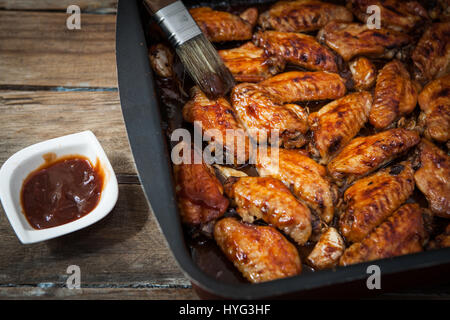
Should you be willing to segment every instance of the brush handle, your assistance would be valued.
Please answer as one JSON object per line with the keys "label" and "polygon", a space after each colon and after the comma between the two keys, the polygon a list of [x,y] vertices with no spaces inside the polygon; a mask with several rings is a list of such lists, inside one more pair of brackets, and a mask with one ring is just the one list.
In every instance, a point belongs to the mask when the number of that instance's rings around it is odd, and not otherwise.
{"label": "brush handle", "polygon": [[187,9],[181,1],[165,0],[144,0],[144,3],[147,8],[153,15],[156,21],[166,34],[171,44],[176,48],[180,46],[187,41],[203,33],[202,32],[192,17]]}
{"label": "brush handle", "polygon": [[161,9],[175,2],[175,0],[144,0],[144,3],[147,8],[150,12],[150,13],[154,14]]}

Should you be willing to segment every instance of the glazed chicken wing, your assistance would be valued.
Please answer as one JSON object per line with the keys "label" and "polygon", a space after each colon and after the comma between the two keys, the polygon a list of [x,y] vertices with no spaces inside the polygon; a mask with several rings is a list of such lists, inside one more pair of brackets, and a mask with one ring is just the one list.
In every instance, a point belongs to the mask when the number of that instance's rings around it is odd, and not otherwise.
{"label": "glazed chicken wing", "polygon": [[223,215],[228,207],[229,202],[223,195],[223,187],[215,176],[211,168],[204,163],[195,163],[194,158],[194,149],[192,149],[190,156],[190,163],[185,163],[174,165],[174,172],[176,187],[175,187],[182,220],[185,224],[192,226],[202,226],[214,220]]}
{"label": "glazed chicken wing", "polygon": [[252,30],[257,21],[257,8],[249,8],[239,16],[227,12],[214,10],[208,7],[199,7],[190,9],[189,12],[202,31],[211,42],[220,42],[240,40],[248,40],[252,38]]}
{"label": "glazed chicken wing", "polygon": [[376,227],[380,224],[406,201],[412,194],[415,186],[414,181],[414,172],[410,162],[402,162],[402,163],[383,169],[367,177],[361,179],[357,181],[345,191],[343,213],[340,218],[339,224],[340,230],[347,240],[351,242],[359,242],[363,239]]}
{"label": "glazed chicken wing", "polygon": [[423,250],[423,243],[426,237],[423,221],[422,210],[417,204],[406,204],[400,208],[362,241],[352,245],[345,251],[340,260],[340,265],[343,266],[402,255],[419,252]]}
{"label": "glazed chicken wing", "polygon": [[[183,107],[183,116],[186,121],[194,123],[194,126],[197,126],[216,148],[224,148],[230,154],[234,155],[236,161],[241,164],[249,158],[249,151],[251,147],[251,143],[247,135],[244,130],[235,118],[232,107],[225,98],[220,98],[216,100],[211,100],[197,87],[191,88],[191,100]],[[235,136],[229,135],[233,141],[227,141],[227,131]]]}
{"label": "glazed chicken wing", "polygon": [[377,129],[383,129],[389,126],[400,117],[413,111],[417,103],[418,90],[415,84],[410,80],[410,76],[404,65],[399,60],[393,60],[385,65],[380,71],[378,75],[375,88],[373,105],[369,117],[370,123]]}
{"label": "glazed chicken wing", "polygon": [[450,247],[450,224],[448,224],[444,232],[435,237],[428,245],[427,249],[433,249],[446,248]]}
{"label": "glazed chicken wing", "polygon": [[234,218],[224,218],[216,223],[214,229],[214,238],[218,245],[226,256],[244,276],[248,280],[253,283],[263,282],[297,275],[300,274],[302,269],[299,255],[295,246],[284,237],[275,229],[269,226],[259,226],[243,223]]}
{"label": "glazed chicken wing", "polygon": [[344,96],[346,92],[346,88],[344,80],[337,74],[320,71],[314,72],[308,72],[293,71],[280,74],[263,81],[259,84],[264,87],[274,96],[280,101],[285,103],[299,101],[323,100],[336,99]]}
{"label": "glazed chicken wing", "polygon": [[345,249],[345,245],[344,241],[338,231],[334,228],[330,227],[320,236],[319,240],[314,247],[312,251],[308,256],[306,262],[311,266],[316,269],[320,270],[335,267],[339,261],[339,260]]}
{"label": "glazed chicken wing", "polygon": [[415,79],[423,83],[441,77],[450,73],[450,20],[449,22],[435,23],[430,26],[424,33],[418,43],[412,54],[412,58],[414,66]]}
{"label": "glazed chicken wing", "polygon": [[370,173],[402,154],[412,147],[419,143],[420,138],[417,132],[400,128],[388,130],[371,136],[363,137],[358,137],[352,140],[328,165],[328,171],[333,178],[339,180],[346,178],[348,183],[366,175]]}
{"label": "glazed chicken wing", "polygon": [[266,155],[258,154],[256,166],[260,176],[270,176],[280,180],[293,190],[294,194],[314,210],[325,223],[330,223],[334,215],[334,205],[336,198],[336,190],[326,178],[326,169],[300,151],[283,149],[276,149],[272,148]]}
{"label": "glazed chicken wing", "polygon": [[349,63],[349,68],[351,72],[354,86],[355,90],[361,91],[370,89],[376,81],[377,73],[377,69],[370,60],[364,57],[357,57]]}
{"label": "glazed chicken wing", "polygon": [[269,55],[262,49],[257,47],[251,42],[247,42],[241,46],[233,49],[219,50],[218,52],[227,68],[230,70],[236,81],[243,82],[258,82],[268,78],[271,76],[276,74],[284,69],[285,63],[284,59],[275,55]]}
{"label": "glazed chicken wing", "polygon": [[150,47],[149,52],[149,57],[150,65],[157,75],[164,78],[168,78],[173,77],[174,74],[173,69],[173,65],[174,55],[170,49],[166,46],[160,43]]}
{"label": "glazed chicken wing", "polygon": [[225,191],[228,196],[236,204],[238,214],[242,217],[243,221],[251,223],[256,219],[261,219],[270,225],[282,231],[289,236],[300,245],[302,245],[307,242],[311,234],[311,217],[309,209],[295,198],[290,191],[281,181],[271,177],[246,177],[236,178],[232,177],[225,182]]}
{"label": "glazed chicken wing", "polygon": [[409,43],[411,39],[408,35],[383,28],[377,29],[371,29],[365,24],[352,23],[337,21],[332,21],[319,31],[317,36],[320,42],[326,44],[340,55],[346,62],[357,56],[364,56],[388,58],[393,58],[398,49]]}
{"label": "glazed chicken wing", "polygon": [[421,110],[424,112],[426,125],[425,136],[429,138],[434,139],[440,142],[447,142],[450,138],[450,75],[448,75],[431,82],[427,85],[419,95],[418,100]]}
{"label": "glazed chicken wing", "polygon": [[445,218],[450,218],[450,157],[436,146],[427,140],[423,139],[419,145],[421,168],[417,170],[414,176],[417,186],[427,198],[430,208],[435,214]]}
{"label": "glazed chicken wing", "polygon": [[258,23],[265,29],[273,29],[284,32],[301,32],[318,30],[332,20],[352,21],[353,18],[351,12],[346,9],[345,7],[323,2],[311,0],[298,0],[296,1],[280,1],[274,4],[268,11],[261,14]]}
{"label": "glazed chicken wing", "polygon": [[314,70],[334,72],[338,72],[338,67],[336,61],[336,57],[332,51],[318,43],[314,37],[299,33],[291,33],[275,31],[266,31],[256,33],[253,38],[256,45],[264,49],[270,54],[281,57],[286,61],[292,64],[297,65],[309,70]]}
{"label": "glazed chicken wing", "polygon": [[263,87],[257,84],[243,83],[233,87],[231,94],[232,105],[241,122],[245,127],[249,135],[256,141],[263,143],[267,138],[272,145],[277,143],[271,139],[273,135],[279,135],[278,144],[288,148],[298,148],[304,145],[306,141],[305,135],[308,129],[307,114],[303,108],[297,105],[291,104],[284,104],[271,94]]}
{"label": "glazed chicken wing", "polygon": [[367,19],[373,12],[369,14],[367,12],[367,7],[375,5],[380,9],[381,26],[394,30],[408,32],[428,18],[428,12],[416,1],[390,0],[349,0],[348,5],[349,9],[353,12],[358,19],[364,23],[366,23]]}
{"label": "glazed chicken wing", "polygon": [[309,122],[312,133],[312,141],[309,149],[315,154],[317,153],[321,158],[321,163],[324,164],[328,163],[331,157],[343,147],[357,134],[367,121],[372,104],[372,97],[370,93],[366,92],[360,92],[347,95],[324,106],[320,110],[309,115]]}

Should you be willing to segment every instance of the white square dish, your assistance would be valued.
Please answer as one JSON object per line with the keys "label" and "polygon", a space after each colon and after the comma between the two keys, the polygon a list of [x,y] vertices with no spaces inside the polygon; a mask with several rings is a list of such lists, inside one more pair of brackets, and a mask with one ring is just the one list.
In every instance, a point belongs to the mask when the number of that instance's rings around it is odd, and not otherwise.
{"label": "white square dish", "polygon": [[[0,170],[0,199],[7,217],[17,236],[23,244],[33,243],[50,239],[64,235],[86,227],[104,218],[114,207],[118,198],[118,183],[112,167],[100,143],[90,130],[44,141],[25,148],[12,155],[3,165]],[[62,225],[44,229],[34,229],[27,220],[22,209],[20,197],[22,185],[27,176],[45,162],[43,156],[53,152],[58,158],[69,155],[80,155],[88,158],[94,166],[99,162],[104,174],[103,186],[100,199],[96,207],[89,213],[78,219]]]}

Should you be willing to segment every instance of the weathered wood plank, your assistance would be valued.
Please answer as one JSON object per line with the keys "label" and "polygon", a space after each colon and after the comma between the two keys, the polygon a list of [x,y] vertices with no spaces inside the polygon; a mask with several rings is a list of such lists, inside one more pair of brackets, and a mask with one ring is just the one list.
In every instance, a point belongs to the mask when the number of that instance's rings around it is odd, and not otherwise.
{"label": "weathered wood plank", "polygon": [[38,0],[40,1],[32,0],[0,0],[0,9],[11,10],[66,10],[69,5],[75,4],[79,6],[83,13],[85,11],[92,12],[116,12],[117,6],[117,0],[79,0],[75,1],[71,0]]}
{"label": "weathered wood plank", "polygon": [[115,52],[115,15],[81,14],[81,30],[67,30],[66,21],[68,15],[64,13],[46,12],[0,11],[0,85],[58,86],[69,87],[117,87]]}
{"label": "weathered wood plank", "polygon": [[137,174],[129,145],[121,111],[118,92],[77,92],[31,91],[27,92],[15,91],[0,91],[0,115],[1,120],[0,143],[0,165],[12,154],[25,147],[44,140],[90,129],[98,138],[111,162],[116,174]]}
{"label": "weathered wood plank", "polygon": [[0,210],[0,233],[2,237],[0,244],[0,288],[21,286],[28,285],[43,288],[64,288],[69,275],[66,271],[69,265],[76,265],[80,267],[81,273],[81,287],[144,288],[155,286],[178,287],[189,287],[190,283],[179,269],[169,249],[153,215],[147,205],[142,189],[139,185],[120,185],[119,194],[119,199],[115,208],[107,217],[95,224],[79,231],[54,239],[34,244],[22,245],[16,237],[1,207]]}
{"label": "weathered wood plank", "polygon": [[143,289],[125,288],[82,288],[79,290],[75,289],[59,288],[21,287],[9,287],[7,288],[0,288],[0,299],[6,299],[10,300],[17,299],[23,300],[30,299],[65,299],[76,300],[81,299],[85,300],[89,299],[98,300],[123,300],[127,299],[138,300],[142,299],[149,300],[191,300],[198,299],[198,297],[192,288],[148,288]]}

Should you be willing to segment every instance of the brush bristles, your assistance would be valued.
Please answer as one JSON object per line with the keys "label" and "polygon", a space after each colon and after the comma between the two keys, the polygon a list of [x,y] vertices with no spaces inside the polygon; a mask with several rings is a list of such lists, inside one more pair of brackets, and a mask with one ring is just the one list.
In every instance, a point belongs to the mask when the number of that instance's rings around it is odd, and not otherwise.
{"label": "brush bristles", "polygon": [[201,34],[187,41],[176,48],[177,53],[181,61],[194,81],[209,98],[214,99],[224,95],[231,90],[234,85],[234,79],[231,73],[225,66],[217,52],[213,46],[205,36]]}

